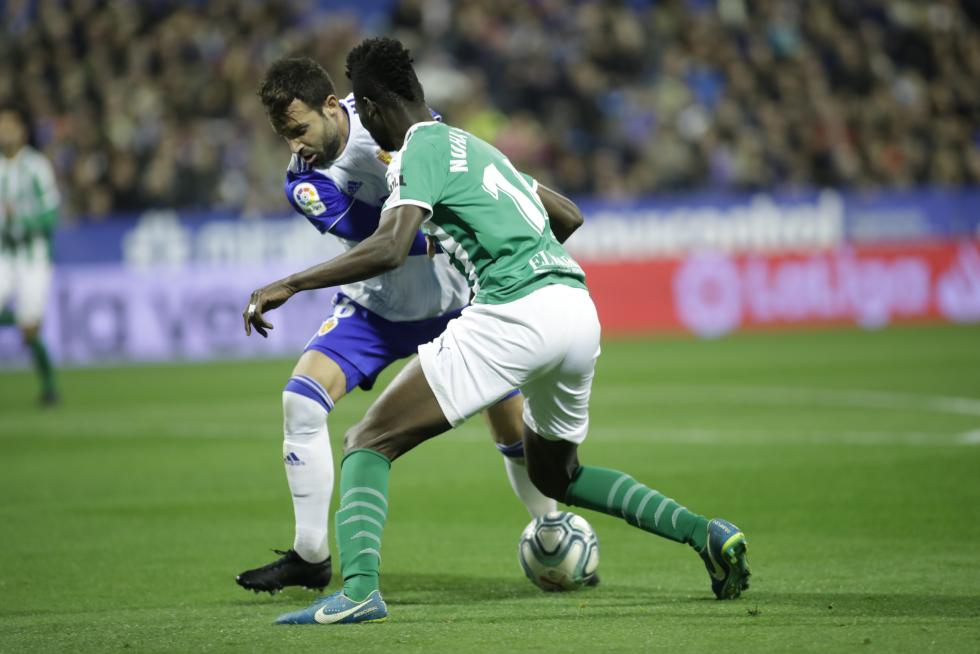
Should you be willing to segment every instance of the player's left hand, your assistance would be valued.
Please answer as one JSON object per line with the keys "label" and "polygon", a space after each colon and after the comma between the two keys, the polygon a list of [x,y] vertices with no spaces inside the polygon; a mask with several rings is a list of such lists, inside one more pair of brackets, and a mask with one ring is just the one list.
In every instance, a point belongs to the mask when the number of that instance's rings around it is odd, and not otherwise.
{"label": "player's left hand", "polygon": [[245,333],[250,336],[253,328],[263,337],[268,337],[267,330],[273,329],[273,325],[266,321],[262,312],[275,309],[283,304],[296,292],[282,281],[278,281],[252,292],[249,302],[243,313]]}

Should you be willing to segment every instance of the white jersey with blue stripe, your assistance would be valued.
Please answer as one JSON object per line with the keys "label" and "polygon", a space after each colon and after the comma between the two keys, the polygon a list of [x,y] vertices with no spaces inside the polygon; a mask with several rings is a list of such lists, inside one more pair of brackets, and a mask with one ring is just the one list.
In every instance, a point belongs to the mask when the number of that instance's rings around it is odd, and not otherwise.
{"label": "white jersey with blue stripe", "polygon": [[[313,168],[294,154],[286,173],[285,193],[294,209],[306,217],[321,233],[335,235],[348,250],[372,234],[379,224],[381,207],[388,195],[386,176],[390,155],[377,145],[358,117],[352,94],[339,102],[348,114],[350,128],[346,146],[338,158],[323,168]],[[439,254],[431,259],[427,256],[424,236],[419,232],[403,265],[396,269],[365,281],[342,286],[341,291],[362,306],[390,321],[404,322],[432,318],[461,308],[468,303],[470,293],[466,281],[452,266],[447,255]]]}

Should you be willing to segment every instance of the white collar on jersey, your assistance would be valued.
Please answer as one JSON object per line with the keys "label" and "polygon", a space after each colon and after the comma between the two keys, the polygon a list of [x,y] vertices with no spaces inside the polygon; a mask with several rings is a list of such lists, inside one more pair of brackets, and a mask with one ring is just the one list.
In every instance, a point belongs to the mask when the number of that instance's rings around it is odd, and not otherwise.
{"label": "white collar on jersey", "polygon": [[404,138],[402,149],[404,149],[405,145],[408,141],[410,137],[417,128],[430,125],[435,125],[442,124],[438,121],[434,120],[424,121],[413,124],[407,131]]}

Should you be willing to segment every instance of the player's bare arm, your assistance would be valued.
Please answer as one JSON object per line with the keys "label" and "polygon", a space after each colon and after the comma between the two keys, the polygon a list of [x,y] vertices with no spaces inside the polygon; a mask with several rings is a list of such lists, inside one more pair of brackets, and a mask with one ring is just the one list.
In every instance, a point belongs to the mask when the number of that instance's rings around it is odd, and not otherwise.
{"label": "player's bare arm", "polygon": [[564,243],[584,222],[583,215],[573,201],[545,186],[539,184],[537,188],[537,194],[545,209],[549,219],[552,231],[558,241]]}
{"label": "player's bare arm", "polygon": [[355,247],[331,260],[272,283],[253,292],[243,315],[246,335],[250,335],[253,328],[264,337],[273,326],[265,320],[263,313],[279,307],[297,292],[346,284],[367,279],[399,267],[406,259],[419,228],[426,217],[426,212],[417,206],[400,205],[382,213],[377,230]]}

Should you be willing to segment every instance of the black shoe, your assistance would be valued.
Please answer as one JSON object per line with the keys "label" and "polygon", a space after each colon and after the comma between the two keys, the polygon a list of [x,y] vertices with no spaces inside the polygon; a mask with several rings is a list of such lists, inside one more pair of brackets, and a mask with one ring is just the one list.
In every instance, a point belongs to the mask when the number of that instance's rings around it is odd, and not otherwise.
{"label": "black shoe", "polygon": [[587,587],[597,587],[600,583],[600,578],[598,572],[594,572],[591,576],[587,578],[584,584]]}
{"label": "black shoe", "polygon": [[293,549],[287,551],[273,550],[282,557],[276,561],[264,566],[243,572],[236,577],[236,582],[245,589],[257,592],[263,591],[273,593],[277,592],[288,586],[299,586],[320,591],[328,585],[332,575],[331,559],[329,555],[322,563],[311,563],[304,560]]}
{"label": "black shoe", "polygon": [[48,390],[43,392],[40,399],[40,405],[45,408],[48,408],[56,406],[60,403],[60,398],[57,392],[52,390]]}

